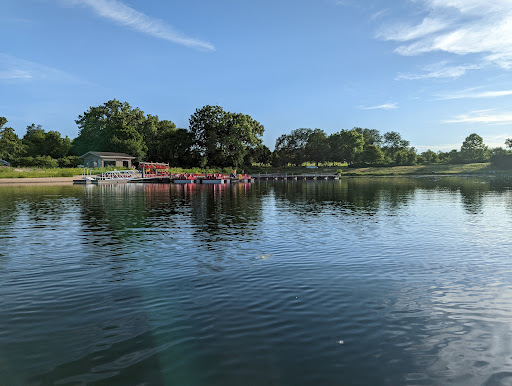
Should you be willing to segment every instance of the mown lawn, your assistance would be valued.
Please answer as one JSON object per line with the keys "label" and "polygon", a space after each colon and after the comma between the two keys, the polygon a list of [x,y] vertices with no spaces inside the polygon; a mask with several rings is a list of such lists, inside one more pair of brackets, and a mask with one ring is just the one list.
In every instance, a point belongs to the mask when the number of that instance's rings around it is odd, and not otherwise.
{"label": "mown lawn", "polygon": [[350,168],[346,165],[324,167],[322,166],[316,169],[304,167],[283,167],[279,168],[271,167],[254,167],[250,169],[250,173],[255,174],[259,173],[264,174],[276,173],[283,174],[313,174],[317,173],[332,174],[340,173],[341,175],[354,176],[383,176],[406,175],[417,175],[438,174],[463,175],[470,174],[488,174],[494,172],[512,174],[512,170],[505,170],[496,168],[489,163],[472,163],[470,164],[441,164],[425,165],[403,166]]}
{"label": "mown lawn", "polygon": [[[35,168],[24,168],[4,167],[0,167],[0,178],[32,178],[55,177],[72,177],[76,175],[80,175],[84,173],[84,168],[49,168],[45,169]],[[107,169],[92,169],[92,174],[95,175],[107,170],[113,170],[113,168],[109,168]]]}

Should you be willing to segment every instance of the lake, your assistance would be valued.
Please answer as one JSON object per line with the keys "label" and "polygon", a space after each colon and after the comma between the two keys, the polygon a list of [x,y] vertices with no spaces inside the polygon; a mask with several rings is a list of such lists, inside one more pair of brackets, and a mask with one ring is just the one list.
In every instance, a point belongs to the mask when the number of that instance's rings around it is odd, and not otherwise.
{"label": "lake", "polygon": [[136,184],[105,186],[0,186],[0,385],[76,384],[135,385],[378,385],[491,385],[512,384],[512,180],[503,178],[432,177],[416,178],[349,178],[338,181],[275,182],[223,185],[194,185]]}

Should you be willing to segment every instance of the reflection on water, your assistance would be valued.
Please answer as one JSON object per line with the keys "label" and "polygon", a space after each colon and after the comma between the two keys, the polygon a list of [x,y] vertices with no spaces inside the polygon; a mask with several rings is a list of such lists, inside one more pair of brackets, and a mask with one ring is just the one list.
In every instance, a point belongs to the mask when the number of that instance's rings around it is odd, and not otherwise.
{"label": "reflection on water", "polygon": [[317,182],[261,182],[253,184],[214,185],[14,186],[0,187],[0,291],[2,310],[0,317],[0,384],[16,385],[35,384],[256,384],[509,384],[512,379],[512,270],[509,231],[512,220],[512,181],[500,179],[452,178],[358,178]]}

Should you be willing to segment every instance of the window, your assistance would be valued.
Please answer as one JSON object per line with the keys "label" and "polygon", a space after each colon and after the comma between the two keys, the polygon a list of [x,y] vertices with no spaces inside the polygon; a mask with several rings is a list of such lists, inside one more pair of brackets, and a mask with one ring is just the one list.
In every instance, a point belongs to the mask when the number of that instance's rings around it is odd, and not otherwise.
{"label": "window", "polygon": [[116,166],[116,162],[111,160],[109,161],[105,160],[104,163],[104,167]]}
{"label": "window", "polygon": [[123,161],[123,167],[124,167],[128,168],[129,166],[129,161]]}

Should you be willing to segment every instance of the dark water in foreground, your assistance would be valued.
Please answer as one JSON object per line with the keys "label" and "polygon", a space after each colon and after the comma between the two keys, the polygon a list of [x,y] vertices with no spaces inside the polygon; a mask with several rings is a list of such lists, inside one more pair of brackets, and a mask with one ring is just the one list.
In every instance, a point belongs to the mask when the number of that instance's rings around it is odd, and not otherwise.
{"label": "dark water in foreground", "polygon": [[130,185],[124,186],[54,186],[0,187],[0,385],[48,384],[284,385],[425,384],[493,385],[512,384],[512,181],[447,178],[362,178],[325,182],[266,182],[225,186]]}

